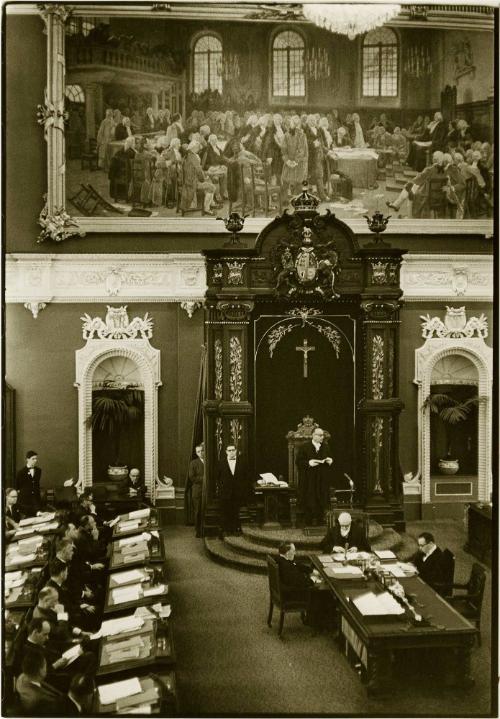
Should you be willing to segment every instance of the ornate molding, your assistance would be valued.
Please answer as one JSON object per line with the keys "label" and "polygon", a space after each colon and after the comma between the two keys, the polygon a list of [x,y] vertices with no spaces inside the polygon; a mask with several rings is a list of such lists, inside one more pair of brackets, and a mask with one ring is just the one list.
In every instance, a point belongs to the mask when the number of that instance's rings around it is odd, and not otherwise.
{"label": "ornate molding", "polygon": [[229,379],[230,389],[230,397],[232,402],[240,402],[242,397],[243,387],[243,350],[240,339],[235,335],[231,335],[229,343],[229,355],[230,375]]}
{"label": "ornate molding", "polygon": [[24,303],[24,307],[29,310],[32,314],[34,319],[37,319],[38,315],[41,310],[45,309],[47,303],[43,302],[39,302],[35,301],[36,302],[28,302]]}
{"label": "ornate molding", "polygon": [[470,301],[491,301],[493,297],[493,257],[489,255],[457,255],[426,255],[408,254],[404,257],[401,269],[401,287],[403,291],[403,298],[407,301],[450,301],[458,298]]}
{"label": "ornate molding", "polygon": [[56,3],[38,3],[37,7],[42,18],[46,26],[47,26],[50,16],[58,19],[61,23],[65,24],[67,20],[73,13],[73,9],[67,5]]}
{"label": "ornate molding", "polygon": [[230,301],[221,301],[217,303],[217,308],[221,313],[225,321],[237,323],[246,323],[249,321],[249,317],[254,307],[254,303],[249,301],[245,302],[241,301],[228,302]]}
{"label": "ornate molding", "polygon": [[146,313],[144,318],[135,317],[130,321],[128,317],[127,306],[116,308],[108,305],[106,317],[104,322],[100,317],[91,318],[87,313],[82,317],[83,325],[83,339],[87,340],[94,339],[95,333],[99,339],[117,340],[126,339],[137,339],[137,335],[140,334],[141,339],[152,339],[153,320]]}
{"label": "ornate molding", "polygon": [[384,340],[382,336],[378,334],[374,334],[372,340],[372,396],[374,400],[382,400],[384,397]]}
{"label": "ornate molding", "polygon": [[81,303],[103,303],[115,298],[124,302],[202,302],[206,289],[206,275],[204,257],[195,253],[183,254],[179,253],[138,255],[40,254],[11,254],[6,257],[6,302],[24,302],[31,301]]}
{"label": "ornate molding", "polygon": [[[45,195],[45,202],[44,206],[40,214],[38,222],[42,229],[37,240],[37,244],[48,240],[52,240],[56,242],[60,242],[75,236],[83,237],[86,234],[81,229],[76,221],[73,220],[66,211],[61,208],[55,208],[51,214],[49,211],[49,206]],[[56,129],[53,122],[51,126]],[[46,133],[49,127],[46,126]]]}
{"label": "ornate molding", "polygon": [[64,100],[60,100],[57,104],[57,108],[53,103],[49,102],[45,92],[45,97],[44,104],[37,104],[37,123],[44,127],[44,136],[47,141],[48,131],[51,126],[64,132],[64,123],[69,119],[69,113],[64,108]]}
{"label": "ornate molding", "polygon": [[380,261],[376,262],[371,262],[371,285],[393,285],[397,283],[398,279],[398,262],[385,262]]}
{"label": "ornate molding", "polygon": [[222,341],[221,339],[217,338],[214,344],[214,368],[215,376],[214,395],[217,400],[222,400],[223,394],[223,364]]}
{"label": "ornate molding", "polygon": [[429,314],[419,317],[423,320],[422,325],[422,338],[429,339],[433,337],[444,338],[472,338],[476,333],[478,337],[485,339],[488,335],[488,326],[487,319],[483,312],[480,317],[470,317],[467,321],[465,305],[459,308],[447,307],[444,322],[437,316],[431,318]]}
{"label": "ornate molding", "polygon": [[226,262],[227,270],[227,284],[235,286],[243,285],[243,271],[245,264],[244,262],[239,262],[235,260],[234,262]]}
{"label": "ornate molding", "polygon": [[195,311],[203,306],[202,302],[189,300],[191,301],[185,301],[180,303],[181,309],[185,310],[190,320],[192,318]]}

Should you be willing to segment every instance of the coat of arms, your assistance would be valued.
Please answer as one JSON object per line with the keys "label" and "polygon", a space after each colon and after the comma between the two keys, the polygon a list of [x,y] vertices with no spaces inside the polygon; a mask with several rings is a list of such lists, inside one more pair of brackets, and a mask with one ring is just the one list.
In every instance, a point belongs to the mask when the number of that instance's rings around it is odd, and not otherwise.
{"label": "coat of arms", "polygon": [[333,241],[323,244],[313,244],[313,231],[308,227],[304,225],[299,242],[283,241],[277,246],[274,254],[275,292],[280,296],[294,297],[306,294],[318,294],[324,299],[331,299],[339,296],[334,287],[336,274],[339,270],[338,263],[338,255]]}

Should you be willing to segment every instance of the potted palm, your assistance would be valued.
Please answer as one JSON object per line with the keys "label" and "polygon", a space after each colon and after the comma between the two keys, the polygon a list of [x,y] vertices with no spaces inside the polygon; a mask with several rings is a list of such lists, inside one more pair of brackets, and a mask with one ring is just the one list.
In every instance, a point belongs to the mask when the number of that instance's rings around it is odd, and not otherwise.
{"label": "potted palm", "polygon": [[106,388],[94,391],[92,397],[92,412],[86,421],[88,426],[94,431],[107,435],[113,445],[114,464],[108,467],[108,476],[115,481],[121,480],[128,475],[128,467],[121,461],[121,441],[123,430],[141,420],[144,412],[144,401],[143,392],[131,386],[126,386],[119,388]]}
{"label": "potted palm", "polygon": [[439,469],[442,474],[452,475],[457,473],[459,468],[459,460],[453,457],[452,452],[452,434],[451,427],[467,419],[473,407],[477,406],[483,398],[475,395],[464,400],[460,400],[446,393],[432,393],[428,395],[423,404],[422,409],[429,408],[432,414],[436,414],[443,423],[445,428],[447,452],[446,456],[440,459],[438,463]]}

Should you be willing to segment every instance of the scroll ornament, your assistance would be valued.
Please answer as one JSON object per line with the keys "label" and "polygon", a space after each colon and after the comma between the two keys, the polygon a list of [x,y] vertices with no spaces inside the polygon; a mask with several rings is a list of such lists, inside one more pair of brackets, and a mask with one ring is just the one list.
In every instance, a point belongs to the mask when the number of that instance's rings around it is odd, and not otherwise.
{"label": "scroll ornament", "polygon": [[42,228],[37,240],[37,244],[47,240],[52,240],[58,242],[65,240],[76,235],[82,237],[86,234],[80,230],[78,225],[63,208],[57,208],[51,216],[49,213],[47,195],[44,196],[45,204],[39,216],[39,224]]}
{"label": "scroll ornament", "polygon": [[136,317],[129,321],[126,305],[119,308],[107,306],[108,310],[105,321],[98,317],[92,318],[87,314],[80,318],[83,322],[83,339],[88,340],[93,338],[96,333],[99,339],[136,339],[139,333],[142,339],[151,339],[152,335],[153,321],[146,312],[143,318]]}
{"label": "scroll ornament", "polygon": [[[310,321],[306,316],[300,315],[302,318],[302,327],[309,325],[325,336],[328,341],[332,346],[335,352],[337,359],[339,358],[341,337],[339,332],[329,324],[325,324],[320,321]],[[267,337],[270,358],[272,358],[276,347],[286,334],[292,331],[299,324],[292,324],[284,323],[278,325],[271,330]]]}
{"label": "scroll ornament", "polygon": [[430,339],[434,337],[441,338],[472,338],[477,332],[477,337],[485,339],[488,335],[488,324],[486,315],[484,313],[479,317],[472,317],[467,320],[465,306],[459,308],[447,307],[444,322],[438,317],[420,316],[422,323],[422,336],[426,339]]}
{"label": "scroll ornament", "polygon": [[45,89],[45,95],[44,104],[37,104],[37,123],[44,127],[44,136],[47,141],[47,134],[50,127],[63,131],[64,131],[64,123],[68,121],[69,115],[68,111],[64,107],[64,98],[60,99],[57,103],[50,102],[47,97],[47,92]]}

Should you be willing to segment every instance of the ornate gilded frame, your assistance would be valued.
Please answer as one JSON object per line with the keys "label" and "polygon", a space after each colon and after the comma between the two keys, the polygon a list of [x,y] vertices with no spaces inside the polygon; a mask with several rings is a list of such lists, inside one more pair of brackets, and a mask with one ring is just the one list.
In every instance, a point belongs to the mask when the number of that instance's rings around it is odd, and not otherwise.
{"label": "ornate gilded frame", "polygon": [[[44,103],[37,106],[37,117],[39,124],[43,126],[47,145],[47,191],[44,205],[39,218],[42,229],[38,241],[50,240],[61,241],[76,236],[83,236],[87,233],[182,233],[213,234],[222,229],[219,224],[202,217],[170,218],[161,217],[144,219],[139,217],[94,217],[70,216],[66,206],[65,123],[65,23],[71,15],[113,16],[150,17],[153,11],[157,17],[172,18],[174,9],[176,18],[193,18],[193,8],[190,15],[178,4],[169,5],[155,4],[151,6],[125,5],[67,5],[55,3],[38,4],[38,9],[44,21],[47,38],[47,80]],[[395,234],[431,235],[442,234],[468,234],[493,236],[493,220],[448,220],[424,219],[417,222],[411,219],[392,219],[386,235]],[[269,222],[269,217],[247,218],[243,234],[257,235]],[[367,234],[366,220],[362,218],[344,220],[355,234]],[[214,3],[209,10],[203,9],[201,13],[212,12],[220,19],[221,11]],[[227,20],[233,19],[233,14],[227,14]]]}

